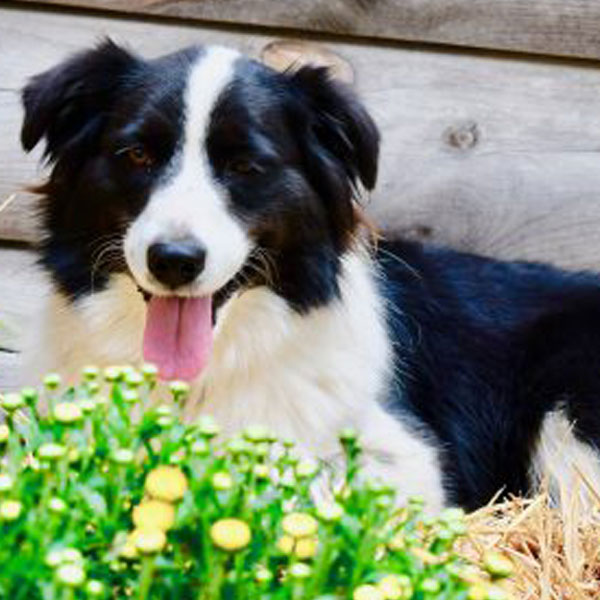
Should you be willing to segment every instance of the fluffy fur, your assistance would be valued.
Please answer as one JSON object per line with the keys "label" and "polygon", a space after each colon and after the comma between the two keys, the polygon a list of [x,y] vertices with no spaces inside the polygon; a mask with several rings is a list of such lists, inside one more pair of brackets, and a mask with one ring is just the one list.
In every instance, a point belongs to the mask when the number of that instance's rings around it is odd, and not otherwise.
{"label": "fluffy fur", "polygon": [[[39,252],[54,291],[26,349],[26,377],[57,369],[72,379],[85,364],[141,363],[148,297],[212,297],[214,316],[214,344],[208,364],[194,381],[188,414],[213,413],[229,432],[258,421],[297,439],[306,452],[333,463],[337,462],[336,433],[350,425],[361,431],[367,472],[397,486],[403,496],[422,493],[435,511],[446,502],[474,509],[498,493],[525,493],[551,455],[546,442],[560,430],[575,462],[596,479],[600,386],[600,282],[595,275],[563,273],[546,266],[496,261],[400,241],[383,243],[372,253],[361,238],[354,199],[358,188],[375,186],[379,136],[370,116],[350,91],[329,79],[325,71],[308,67],[282,75],[224,48],[193,48],[153,61],[144,61],[108,41],[34,78],[24,91],[23,146],[29,151],[43,138],[52,171],[41,192],[40,210],[46,235]],[[168,285],[147,264],[152,244],[185,242],[203,250],[200,274],[180,285]],[[567,481],[576,469],[566,460],[550,474]]]}

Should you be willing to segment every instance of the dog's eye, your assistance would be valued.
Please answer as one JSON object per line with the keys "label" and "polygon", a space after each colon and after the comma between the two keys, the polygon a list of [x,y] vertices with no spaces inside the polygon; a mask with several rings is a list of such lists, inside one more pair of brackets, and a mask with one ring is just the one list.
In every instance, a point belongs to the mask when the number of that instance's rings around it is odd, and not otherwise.
{"label": "dog's eye", "polygon": [[126,152],[127,157],[134,166],[141,167],[145,167],[147,168],[152,166],[153,162],[152,158],[145,149],[141,146],[134,146],[127,149]]}
{"label": "dog's eye", "polygon": [[249,159],[243,158],[236,159],[233,159],[226,164],[226,171],[232,174],[245,176],[259,174],[263,172],[261,166]]}

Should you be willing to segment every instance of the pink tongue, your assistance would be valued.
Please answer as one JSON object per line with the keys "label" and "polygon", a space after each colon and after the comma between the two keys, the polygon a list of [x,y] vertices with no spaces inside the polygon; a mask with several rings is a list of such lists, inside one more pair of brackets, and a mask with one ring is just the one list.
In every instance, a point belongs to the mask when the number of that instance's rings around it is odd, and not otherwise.
{"label": "pink tongue", "polygon": [[179,379],[188,381],[194,379],[206,365],[212,348],[212,300],[210,296],[193,298],[167,297],[154,297],[148,302],[143,348],[145,360],[157,365],[161,379]]}

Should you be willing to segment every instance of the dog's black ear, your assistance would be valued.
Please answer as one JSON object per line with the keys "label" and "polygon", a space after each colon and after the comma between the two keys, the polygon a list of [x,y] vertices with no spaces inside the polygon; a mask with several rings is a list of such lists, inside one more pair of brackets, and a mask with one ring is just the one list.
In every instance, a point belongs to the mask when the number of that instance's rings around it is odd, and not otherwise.
{"label": "dog's black ear", "polygon": [[22,92],[22,100],[25,114],[21,134],[21,144],[27,152],[35,147],[43,137],[46,142],[45,155],[51,160],[55,159],[60,151],[85,136],[97,132],[105,117],[126,73],[133,69],[138,60],[127,51],[108,39],[95,48],[78,54],[55,67],[32,78]]}
{"label": "dog's black ear", "polygon": [[379,146],[379,132],[373,120],[349,86],[333,79],[325,67],[304,66],[290,75],[291,84],[309,105],[311,119],[310,128],[319,144],[342,164],[353,186],[360,181],[368,191],[374,188],[377,177]]}

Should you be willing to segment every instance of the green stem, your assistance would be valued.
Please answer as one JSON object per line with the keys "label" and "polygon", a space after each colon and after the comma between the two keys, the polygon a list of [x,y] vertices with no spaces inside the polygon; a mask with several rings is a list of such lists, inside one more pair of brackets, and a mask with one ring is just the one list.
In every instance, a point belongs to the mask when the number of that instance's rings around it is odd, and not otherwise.
{"label": "green stem", "polygon": [[155,568],[155,557],[152,555],[143,556],[140,576],[139,591],[138,596],[139,600],[145,600],[149,597],[149,593],[153,580]]}

